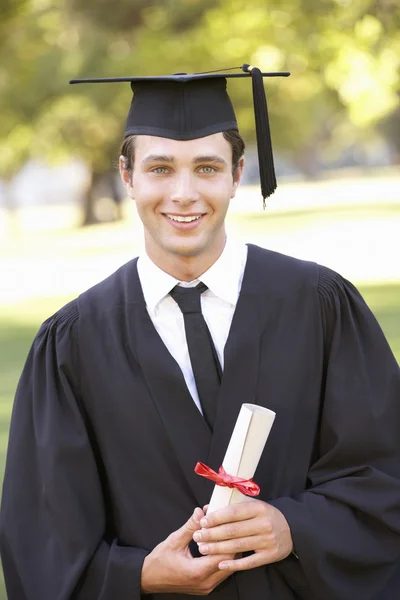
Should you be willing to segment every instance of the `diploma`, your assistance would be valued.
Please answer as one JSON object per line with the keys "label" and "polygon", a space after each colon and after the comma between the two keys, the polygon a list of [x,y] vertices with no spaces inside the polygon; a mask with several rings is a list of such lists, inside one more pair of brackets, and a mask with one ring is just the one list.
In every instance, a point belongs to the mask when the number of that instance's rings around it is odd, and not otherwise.
{"label": "diploma", "polygon": [[[266,408],[251,404],[243,404],[234,428],[222,465],[225,471],[230,475],[246,479],[251,479],[255,472],[275,418],[276,413]],[[251,499],[236,489],[215,485],[209,505],[207,513],[211,513],[230,504],[245,501]]]}

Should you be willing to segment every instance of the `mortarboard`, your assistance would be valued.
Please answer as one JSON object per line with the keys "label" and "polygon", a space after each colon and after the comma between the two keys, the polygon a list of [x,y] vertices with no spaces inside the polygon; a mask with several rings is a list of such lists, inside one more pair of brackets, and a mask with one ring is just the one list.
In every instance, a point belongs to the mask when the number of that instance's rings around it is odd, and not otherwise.
{"label": "mortarboard", "polygon": [[130,82],[133,93],[133,97],[127,119],[124,137],[143,134],[182,140],[189,140],[207,136],[215,133],[238,128],[234,110],[227,92],[226,78],[251,77],[252,82],[257,144],[261,187],[265,208],[265,199],[273,193],[277,187],[274,166],[267,105],[263,81],[263,77],[289,77],[289,72],[261,72],[258,68],[245,64],[226,71],[242,68],[242,72],[237,73],[216,71],[192,74],[180,73],[168,76],[128,77],[81,79],[70,80],[71,84],[82,83]]}

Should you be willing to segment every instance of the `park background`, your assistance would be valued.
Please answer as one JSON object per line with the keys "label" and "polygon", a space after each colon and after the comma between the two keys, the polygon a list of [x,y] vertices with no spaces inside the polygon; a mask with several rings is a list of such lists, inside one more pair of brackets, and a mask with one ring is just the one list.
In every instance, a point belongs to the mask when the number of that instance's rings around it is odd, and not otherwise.
{"label": "park background", "polygon": [[[258,181],[250,82],[233,80],[229,84],[241,131],[248,146],[246,180],[231,208],[227,229],[231,237],[325,264],[356,283],[381,324],[399,361],[400,351],[400,9],[397,0],[80,0],[0,0],[0,474],[2,478],[14,390],[30,345],[40,323],[57,308],[137,254],[142,248],[141,228],[133,206],[124,198],[115,167],[131,96],[128,84],[68,86],[71,78],[161,74],[222,69],[248,62],[268,71],[290,70],[291,78],[265,81],[279,187],[263,212]],[[0,599],[7,598],[0,581]]]}

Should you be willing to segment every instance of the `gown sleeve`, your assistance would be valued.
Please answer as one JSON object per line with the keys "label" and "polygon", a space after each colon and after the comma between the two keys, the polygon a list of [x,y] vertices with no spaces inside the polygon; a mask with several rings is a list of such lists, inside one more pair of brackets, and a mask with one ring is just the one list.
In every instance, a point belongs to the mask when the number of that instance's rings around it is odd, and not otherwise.
{"label": "gown sleeve", "polygon": [[316,597],[326,600],[371,599],[385,589],[400,567],[400,374],[399,367],[377,322],[354,286],[329,269],[320,267],[319,296],[325,343],[325,370],[316,458],[309,470],[307,490],[294,497],[279,498],[270,502],[285,515],[289,524],[297,555],[311,592]]}
{"label": "gown sleeve", "polygon": [[12,417],[4,483],[0,521],[0,544],[4,573],[9,600],[85,600],[138,600],[140,596],[140,583],[142,564],[148,551],[140,548],[120,546],[117,541],[106,537],[106,514],[99,472],[82,410],[76,364],[78,321],[77,302],[72,302],[43,324],[34,341],[18,386]]}

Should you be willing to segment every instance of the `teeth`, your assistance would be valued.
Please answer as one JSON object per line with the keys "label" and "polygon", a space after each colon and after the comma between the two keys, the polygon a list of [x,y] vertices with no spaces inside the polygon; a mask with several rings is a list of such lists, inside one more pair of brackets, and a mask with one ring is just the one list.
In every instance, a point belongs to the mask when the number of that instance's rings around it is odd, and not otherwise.
{"label": "teeth", "polygon": [[188,217],[183,216],[167,215],[168,218],[174,221],[183,222],[191,222],[197,220],[201,217],[201,215],[193,216],[186,216]]}

